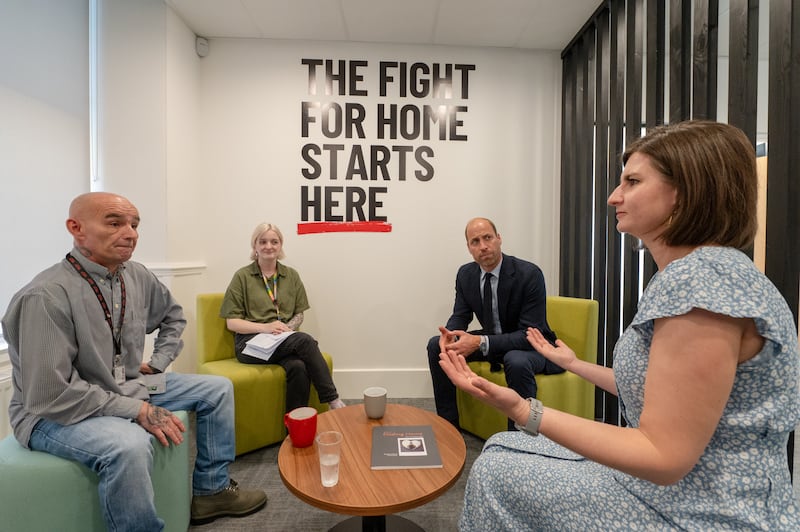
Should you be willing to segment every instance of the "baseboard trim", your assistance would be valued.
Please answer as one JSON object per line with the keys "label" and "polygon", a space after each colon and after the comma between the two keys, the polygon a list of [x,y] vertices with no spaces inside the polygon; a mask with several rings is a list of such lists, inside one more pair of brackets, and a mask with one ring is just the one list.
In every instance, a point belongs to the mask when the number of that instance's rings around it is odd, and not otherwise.
{"label": "baseboard trim", "polygon": [[334,360],[334,381],[341,396],[344,400],[363,399],[363,390],[370,386],[381,386],[387,388],[389,398],[428,398],[433,397],[433,393],[429,369],[425,368],[409,369],[336,369]]}

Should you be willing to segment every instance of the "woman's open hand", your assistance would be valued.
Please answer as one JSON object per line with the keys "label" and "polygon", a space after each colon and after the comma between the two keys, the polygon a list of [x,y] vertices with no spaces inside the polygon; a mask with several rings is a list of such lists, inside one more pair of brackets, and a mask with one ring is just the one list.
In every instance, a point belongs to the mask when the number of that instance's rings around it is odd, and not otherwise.
{"label": "woman's open hand", "polygon": [[523,421],[527,419],[530,408],[527,401],[520,397],[514,390],[491,382],[479,376],[472,371],[464,357],[451,352],[441,352],[440,357],[440,365],[454,385],[480,400],[497,409],[516,421],[521,417]]}
{"label": "woman's open hand", "polygon": [[556,340],[556,346],[553,346],[542,334],[538,329],[530,327],[527,329],[526,338],[532,347],[546,358],[566,370],[569,370],[570,365],[577,359],[576,355],[572,349],[559,339]]}

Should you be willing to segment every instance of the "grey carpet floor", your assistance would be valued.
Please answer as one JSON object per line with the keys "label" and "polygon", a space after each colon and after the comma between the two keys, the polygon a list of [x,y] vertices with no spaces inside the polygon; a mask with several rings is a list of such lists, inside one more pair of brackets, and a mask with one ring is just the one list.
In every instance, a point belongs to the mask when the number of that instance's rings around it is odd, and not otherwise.
{"label": "grey carpet floor", "polygon": [[[263,489],[268,495],[268,506],[256,514],[240,518],[221,518],[207,524],[189,527],[190,532],[261,531],[287,532],[292,531],[326,531],[350,517],[321,510],[309,505],[295,497],[283,484],[278,473],[277,456],[280,444],[276,444],[238,457],[229,470],[231,475],[242,487]],[[484,441],[469,434],[463,434],[466,443],[467,453],[464,471],[454,486],[440,497],[418,508],[397,515],[410,520],[428,532],[453,531],[457,529],[457,523],[463,504],[463,497],[467,477],[473,461],[479,454]],[[433,399],[391,399],[392,402],[411,405],[435,412]],[[350,405],[360,401],[345,401]]]}

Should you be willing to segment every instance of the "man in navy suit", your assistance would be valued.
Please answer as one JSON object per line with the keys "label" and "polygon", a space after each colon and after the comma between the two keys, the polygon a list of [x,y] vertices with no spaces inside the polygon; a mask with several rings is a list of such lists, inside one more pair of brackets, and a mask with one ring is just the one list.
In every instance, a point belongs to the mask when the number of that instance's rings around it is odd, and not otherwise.
{"label": "man in navy suit", "polygon": [[[536,397],[537,387],[534,375],[560,373],[564,370],[535,351],[525,337],[528,326],[538,328],[552,343],[556,336],[549,328],[546,318],[546,290],[544,277],[539,267],[534,264],[500,252],[502,241],[493,222],[485,218],[475,218],[468,222],[465,232],[468,249],[475,261],[460,267],[456,276],[454,310],[445,327],[439,327],[441,334],[430,339],[427,348],[437,413],[457,427],[459,426],[455,387],[439,366],[439,355],[442,350],[454,351],[471,361],[480,360],[490,361],[493,370],[499,371],[502,364],[508,386],[524,397]],[[482,326],[481,330],[465,332],[475,315]],[[513,430],[513,423],[509,422],[509,430]]]}

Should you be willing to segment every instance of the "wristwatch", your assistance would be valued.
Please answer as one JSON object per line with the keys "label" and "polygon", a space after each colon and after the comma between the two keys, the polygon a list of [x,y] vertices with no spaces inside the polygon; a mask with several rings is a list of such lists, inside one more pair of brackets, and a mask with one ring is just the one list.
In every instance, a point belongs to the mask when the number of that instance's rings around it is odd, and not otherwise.
{"label": "wristwatch", "polygon": [[527,433],[532,436],[538,436],[539,432],[539,427],[541,422],[543,411],[543,403],[537,399],[528,397],[527,400],[530,405],[530,414],[524,427],[515,422],[515,427],[519,430]]}

